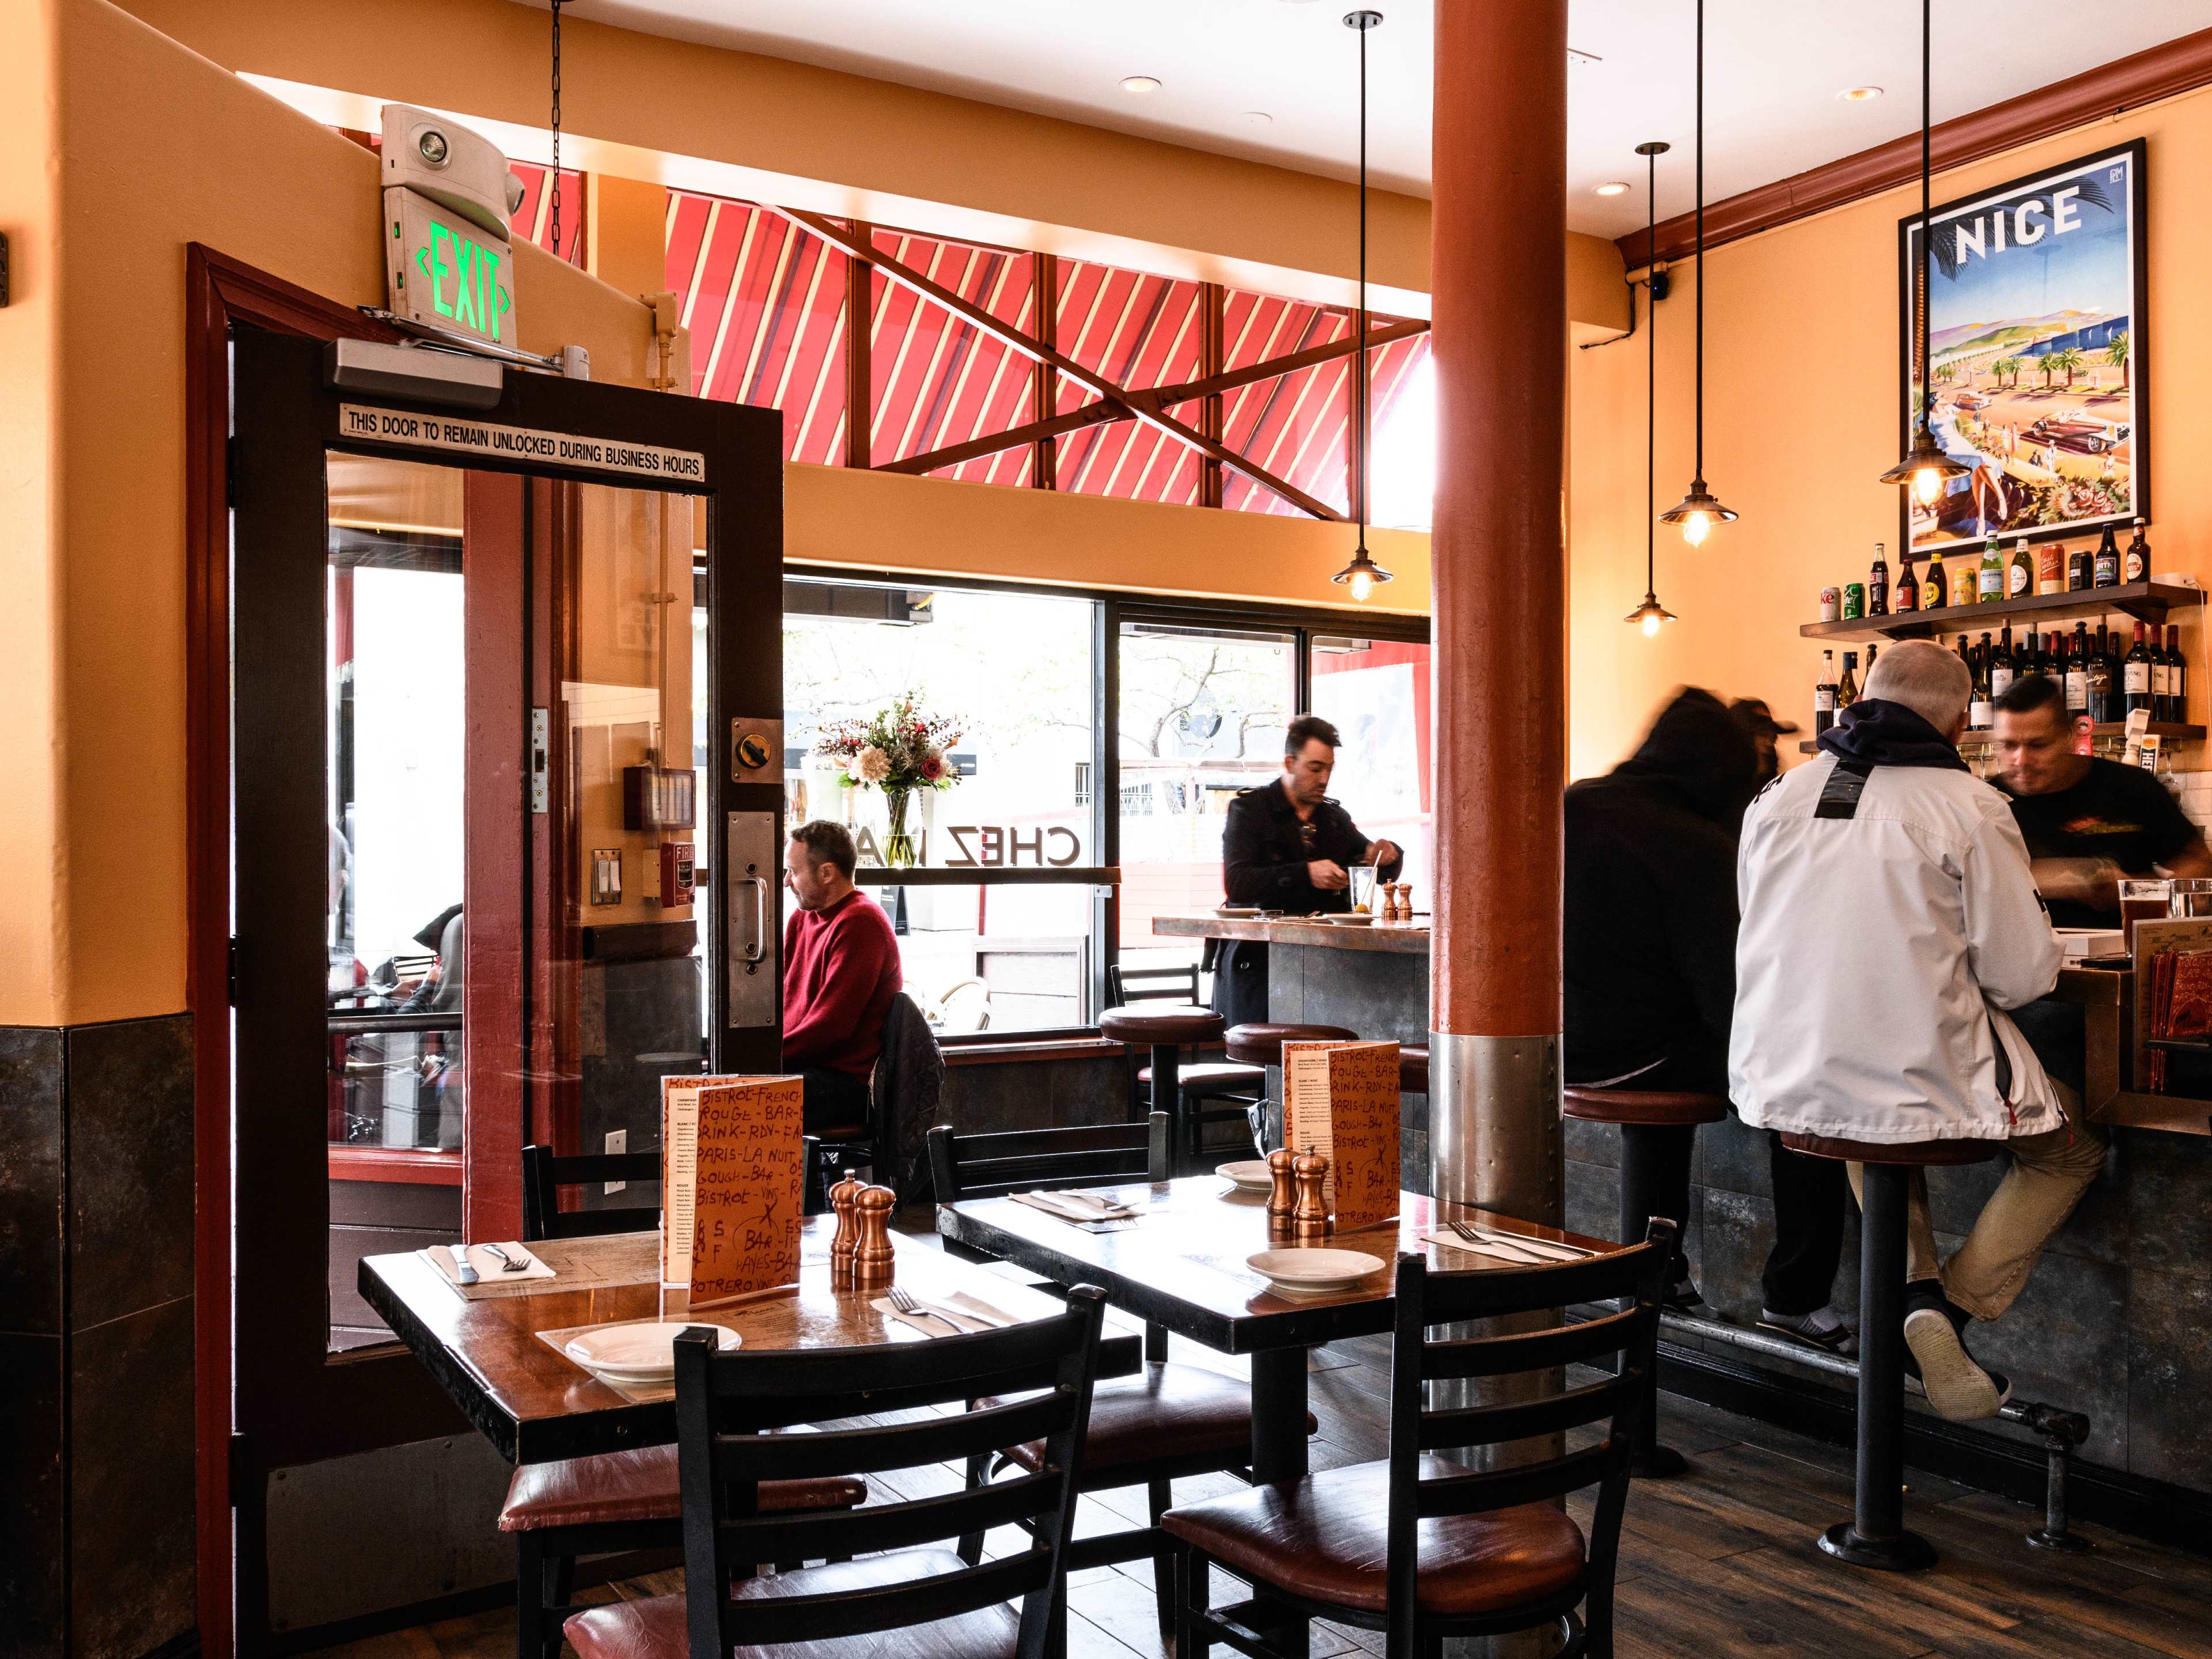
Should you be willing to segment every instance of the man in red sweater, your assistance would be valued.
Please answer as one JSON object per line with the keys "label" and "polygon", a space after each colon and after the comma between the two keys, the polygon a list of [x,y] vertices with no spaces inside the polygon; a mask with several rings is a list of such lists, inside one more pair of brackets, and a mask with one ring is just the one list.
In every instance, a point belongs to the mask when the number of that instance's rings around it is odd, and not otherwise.
{"label": "man in red sweater", "polygon": [[902,985],[896,940],[883,909],[853,884],[857,856],[852,834],[842,824],[817,819],[792,830],[786,849],[784,881],[797,905],[788,919],[783,942],[783,1066],[804,1077],[804,1122],[808,1132],[866,1124],[869,1118],[869,1085],[890,1004]]}

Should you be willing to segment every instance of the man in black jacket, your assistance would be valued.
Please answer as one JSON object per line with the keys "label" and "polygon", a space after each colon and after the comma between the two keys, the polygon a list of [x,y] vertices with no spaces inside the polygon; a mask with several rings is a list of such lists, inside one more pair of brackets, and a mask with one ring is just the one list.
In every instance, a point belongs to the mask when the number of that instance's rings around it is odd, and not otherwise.
{"label": "man in black jacket", "polygon": [[[1341,913],[1349,908],[1349,866],[1377,865],[1379,880],[1395,880],[1403,863],[1402,850],[1387,840],[1368,841],[1341,805],[1326,795],[1341,738],[1332,723],[1311,714],[1302,714],[1286,729],[1282,775],[1275,782],[1237,794],[1225,816],[1223,841],[1224,884],[1229,903],[1298,915]],[[1221,945],[1212,951],[1210,965],[1215,974],[1212,1006],[1231,1024],[1267,1020],[1267,946],[1249,940]]]}
{"label": "man in black jacket", "polygon": [[[1728,1053],[1735,998],[1737,836],[1743,812],[1765,771],[1747,722],[1705,690],[1682,690],[1661,713],[1638,752],[1608,775],[1571,785],[1565,799],[1564,1064],[1566,1080],[1581,1086],[1728,1094]],[[1827,1304],[1838,1264],[1844,1216],[1843,1165],[1794,1154],[1769,1135],[1778,1232],[1763,1277],[1762,1325],[1824,1349],[1848,1352],[1851,1336]],[[1629,1126],[1656,1166],[1662,1212],[1680,1224],[1686,1217],[1695,1128]],[[1685,1258],[1677,1255],[1674,1302],[1687,1309],[1702,1304]]]}

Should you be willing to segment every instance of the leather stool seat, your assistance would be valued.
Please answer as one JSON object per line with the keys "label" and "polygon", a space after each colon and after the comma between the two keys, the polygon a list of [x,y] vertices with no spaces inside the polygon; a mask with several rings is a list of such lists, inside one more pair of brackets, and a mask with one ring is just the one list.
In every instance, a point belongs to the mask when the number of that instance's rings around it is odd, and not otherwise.
{"label": "leather stool seat", "polygon": [[1603,1089],[1569,1086],[1563,1092],[1563,1115],[1581,1121],[1650,1127],[1688,1127],[1720,1121],[1727,1116],[1729,1102],[1723,1095],[1695,1092]]}
{"label": "leather stool seat", "polygon": [[[1257,1089],[1264,1085],[1265,1068],[1244,1063],[1206,1061],[1182,1065],[1178,1071],[1179,1085],[1188,1094],[1219,1094],[1246,1087]],[[1150,1066],[1140,1066],[1138,1074],[1140,1084],[1150,1085],[1154,1069]]]}
{"label": "leather stool seat", "polygon": [[1286,1042],[1325,1041],[1357,1041],[1358,1034],[1345,1028],[1321,1024],[1253,1022],[1237,1024],[1225,1031],[1224,1048],[1231,1060],[1262,1066],[1280,1064],[1280,1047]]}
{"label": "leather stool seat", "polygon": [[[497,1523],[502,1532],[523,1532],[568,1527],[681,1519],[677,1446],[667,1444],[517,1467]],[[849,1509],[864,1503],[868,1492],[865,1480],[854,1475],[763,1482],[759,1490],[763,1511]]]}
{"label": "leather stool seat", "polygon": [[1889,1144],[1863,1142],[1784,1131],[1782,1140],[1786,1147],[1805,1155],[1867,1164],[1928,1166],[1959,1165],[1984,1161],[1995,1156],[2000,1143],[1981,1139],[1949,1139]]}
{"label": "leather stool seat", "polygon": [[1099,1015],[1099,1029],[1103,1037],[1131,1045],[1156,1047],[1163,1045],[1189,1046],[1218,1042],[1226,1027],[1220,1014],[1195,1004],[1159,1003],[1127,1005],[1105,1010]]}
{"label": "leather stool seat", "polygon": [[[1015,1607],[1003,1603],[928,1624],[825,1639],[764,1646],[739,1645],[731,1650],[726,1659],[910,1659],[921,1653],[931,1659],[1014,1659],[1020,1625]],[[564,1629],[580,1659],[689,1659],[685,1595],[675,1595],[599,1605],[568,1619]],[[848,1562],[741,1580],[732,1592],[737,1601],[796,1595],[849,1595],[901,1585],[966,1569],[959,1556],[941,1549],[918,1549],[867,1557]]]}
{"label": "leather stool seat", "polygon": [[1400,1050],[1400,1087],[1401,1094],[1426,1094],[1430,1092],[1429,1048],[1426,1045],[1401,1045]]}
{"label": "leather stool seat", "polygon": [[[1133,1482],[1131,1466],[1162,1461],[1224,1455],[1241,1462],[1250,1443],[1250,1394],[1248,1383],[1200,1366],[1152,1360],[1136,1376],[1097,1382],[1085,1444],[1081,1487],[1094,1492]],[[1033,1442],[1007,1450],[1014,1462],[1034,1473],[1043,1462],[1043,1443]],[[1308,1413],[1307,1433],[1317,1432],[1317,1418]],[[986,1399],[981,1408],[1004,1402]]]}
{"label": "leather stool seat", "polygon": [[[1387,1611],[1385,1570],[1390,1513],[1388,1462],[1376,1462],[1317,1473],[1288,1486],[1267,1486],[1167,1512],[1161,1525],[1172,1537],[1195,1545],[1231,1573],[1294,1595],[1377,1613]],[[1586,1540],[1575,1521],[1549,1504],[1532,1504],[1507,1509],[1418,1522],[1419,1601],[1423,1613],[1465,1617],[1517,1607],[1578,1592],[1587,1575]],[[1423,1457],[1424,1479],[1468,1472],[1441,1459]]]}

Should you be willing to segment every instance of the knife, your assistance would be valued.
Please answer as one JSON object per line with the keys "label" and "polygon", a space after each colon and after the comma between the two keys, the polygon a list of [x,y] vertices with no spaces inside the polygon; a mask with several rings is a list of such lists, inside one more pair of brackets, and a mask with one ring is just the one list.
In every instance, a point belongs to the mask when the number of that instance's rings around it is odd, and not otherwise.
{"label": "knife", "polygon": [[468,1245],[464,1244],[447,1247],[455,1264],[457,1282],[464,1286],[477,1284],[479,1278],[477,1272],[469,1262],[467,1254]]}

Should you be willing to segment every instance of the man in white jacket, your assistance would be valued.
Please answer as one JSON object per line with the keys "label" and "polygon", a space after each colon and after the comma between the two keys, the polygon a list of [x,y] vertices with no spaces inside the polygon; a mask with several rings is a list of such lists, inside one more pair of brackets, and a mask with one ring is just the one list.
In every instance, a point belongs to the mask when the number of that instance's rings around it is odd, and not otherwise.
{"label": "man in white jacket", "polygon": [[2009,1389],[1968,1355],[1961,1337],[1970,1319],[1997,1319],[2019,1293],[2041,1249],[2102,1167],[2106,1139],[2045,1071],[2007,1012],[2047,994],[2063,957],[2037,891],[2022,839],[2003,796],[1972,776],[1955,749],[1967,717],[1972,678],[1960,658],[1928,641],[1909,641],[1885,651],[1858,701],[1820,740],[1820,755],[1777,779],[1747,810],[1740,846],[1736,1000],[1729,1057],[1730,1094],[1745,1123],[1838,1139],[1897,1144],[1956,1139],[2006,1141],[2013,1164],[1958,1252],[1939,1263],[1929,1218],[1924,1176],[1915,1169],[1909,1197],[1905,1345],[1932,1406],[1957,1421],[1995,1414]]}

